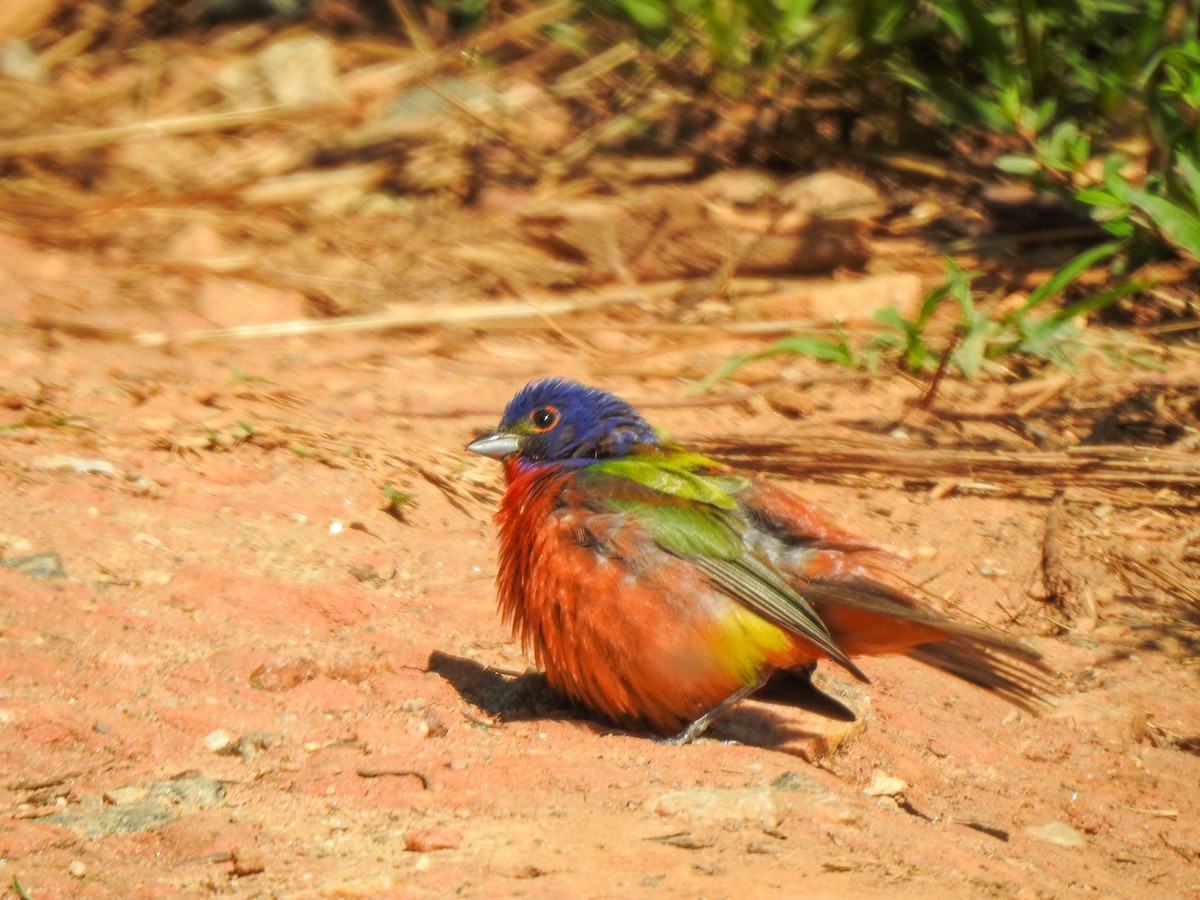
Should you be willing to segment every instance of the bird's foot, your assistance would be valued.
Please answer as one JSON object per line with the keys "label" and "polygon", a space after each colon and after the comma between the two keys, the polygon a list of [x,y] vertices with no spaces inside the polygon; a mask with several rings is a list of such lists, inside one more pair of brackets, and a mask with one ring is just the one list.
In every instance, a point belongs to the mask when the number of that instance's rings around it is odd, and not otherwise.
{"label": "bird's foot", "polygon": [[732,707],[762,687],[768,679],[764,676],[754,682],[743,686],[723,700],[716,706],[693,721],[680,733],[670,738],[660,739],[661,743],[672,745],[682,745],[691,743],[701,736],[712,723],[729,711]]}

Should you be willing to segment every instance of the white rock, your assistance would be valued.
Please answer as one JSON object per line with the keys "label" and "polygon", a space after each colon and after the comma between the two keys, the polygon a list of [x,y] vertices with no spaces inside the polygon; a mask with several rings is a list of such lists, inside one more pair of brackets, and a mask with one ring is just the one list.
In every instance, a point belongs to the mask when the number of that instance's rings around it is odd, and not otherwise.
{"label": "white rock", "polygon": [[867,796],[882,797],[893,797],[904,793],[909,786],[903,779],[889,775],[876,769],[871,785],[862,792]]}
{"label": "white rock", "polygon": [[204,738],[204,744],[205,748],[214,753],[220,754],[228,751],[235,743],[235,738],[227,731],[223,729],[219,729],[211,732]]}
{"label": "white rock", "polygon": [[1037,840],[1069,848],[1085,848],[1089,845],[1086,836],[1074,827],[1064,822],[1051,822],[1043,825],[1024,828],[1025,833]]}

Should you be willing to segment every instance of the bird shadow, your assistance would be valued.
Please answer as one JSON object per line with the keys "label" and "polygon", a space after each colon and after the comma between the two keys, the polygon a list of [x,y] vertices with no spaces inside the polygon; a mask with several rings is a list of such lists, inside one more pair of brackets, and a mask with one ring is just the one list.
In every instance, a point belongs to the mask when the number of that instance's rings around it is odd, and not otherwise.
{"label": "bird shadow", "polygon": [[560,694],[550,686],[544,674],[532,670],[517,676],[502,672],[474,660],[434,650],[429,657],[427,670],[444,678],[463,698],[487,715],[506,721],[523,721],[537,719],[561,720],[580,718],[577,710]]}
{"label": "bird shadow", "polygon": [[[746,744],[787,753],[813,761],[824,753],[816,752],[826,746],[827,730],[821,726],[821,721],[856,722],[858,718],[850,706],[813,685],[805,673],[778,672],[752,700],[744,702],[712,724],[701,740]],[[598,734],[627,734],[661,742],[662,738],[651,733],[625,730],[594,720],[550,686],[544,674],[532,670],[515,677],[473,660],[433,650],[426,669],[441,676],[467,701],[487,715],[505,722],[540,720],[581,722]],[[797,714],[784,717],[778,714],[780,704],[792,708]]]}

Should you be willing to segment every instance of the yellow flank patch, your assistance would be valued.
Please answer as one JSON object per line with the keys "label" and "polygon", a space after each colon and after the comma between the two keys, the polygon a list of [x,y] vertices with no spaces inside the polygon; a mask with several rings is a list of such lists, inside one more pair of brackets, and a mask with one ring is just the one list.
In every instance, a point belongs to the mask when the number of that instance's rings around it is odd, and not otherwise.
{"label": "yellow flank patch", "polygon": [[718,620],[712,640],[722,668],[741,683],[751,683],[759,678],[764,662],[769,654],[782,652],[788,647],[789,638],[786,632],[746,608],[736,605],[724,616]]}

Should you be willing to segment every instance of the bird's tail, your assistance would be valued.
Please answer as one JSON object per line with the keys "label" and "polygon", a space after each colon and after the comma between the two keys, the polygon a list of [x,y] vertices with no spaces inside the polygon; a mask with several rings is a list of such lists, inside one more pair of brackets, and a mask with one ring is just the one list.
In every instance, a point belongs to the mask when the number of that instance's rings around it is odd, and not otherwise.
{"label": "bird's tail", "polygon": [[985,642],[962,636],[953,635],[941,642],[918,646],[906,653],[910,658],[920,661],[994,693],[1021,709],[1037,713],[1049,706],[1049,697],[1056,689],[1052,671],[1037,653],[1018,643],[1010,642],[999,644],[993,641]]}
{"label": "bird's tail", "polygon": [[834,642],[848,657],[902,654],[994,693],[1020,708],[1035,712],[1048,705],[1048,697],[1056,691],[1054,674],[1037,651],[1016,640],[914,608],[914,600],[907,594],[865,577],[832,584],[809,582],[802,591],[829,629]]}

